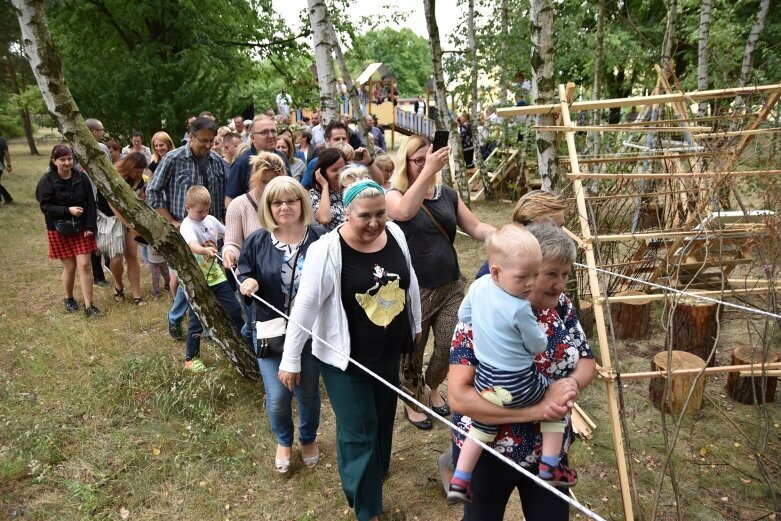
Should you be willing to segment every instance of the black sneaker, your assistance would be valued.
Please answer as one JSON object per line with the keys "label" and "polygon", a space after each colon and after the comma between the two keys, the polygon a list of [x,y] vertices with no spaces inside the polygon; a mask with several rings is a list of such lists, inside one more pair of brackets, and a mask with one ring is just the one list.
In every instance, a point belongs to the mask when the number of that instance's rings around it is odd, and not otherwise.
{"label": "black sneaker", "polygon": [[65,298],[63,302],[64,302],[65,311],[71,313],[76,311],[79,309],[79,305],[76,300],[72,297],[68,298]]}
{"label": "black sneaker", "polygon": [[99,317],[104,315],[104,314],[100,309],[93,305],[91,305],[91,306],[85,309],[85,314],[88,318],[91,317]]}
{"label": "black sneaker", "polygon": [[178,324],[170,322],[168,324],[168,331],[170,336],[175,340],[180,341],[184,341],[184,332],[181,324]]}

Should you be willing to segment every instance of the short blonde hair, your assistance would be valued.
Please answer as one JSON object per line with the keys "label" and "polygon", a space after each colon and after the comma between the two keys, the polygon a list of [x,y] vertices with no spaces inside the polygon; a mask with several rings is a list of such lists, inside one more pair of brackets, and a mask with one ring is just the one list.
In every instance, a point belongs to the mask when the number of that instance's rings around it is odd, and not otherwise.
{"label": "short blonde hair", "polygon": [[277,176],[285,176],[286,172],[284,164],[280,157],[274,152],[261,151],[250,158],[251,173],[249,182],[252,189],[259,183],[263,173],[270,172]]}
{"label": "short blonde hair", "polygon": [[200,185],[194,185],[187,190],[185,198],[185,203],[188,207],[193,208],[197,206],[204,206],[211,207],[211,197],[207,188]]}
{"label": "short blonde hair", "polygon": [[268,231],[273,231],[277,229],[278,225],[273,217],[271,209],[271,203],[279,197],[282,193],[287,193],[299,199],[299,203],[301,207],[301,213],[299,219],[299,223],[308,224],[312,222],[312,204],[308,193],[298,181],[291,177],[285,176],[273,178],[266,187],[262,195],[258,204],[258,216],[261,226]]}
{"label": "short blonde hair", "polygon": [[355,151],[353,147],[349,143],[342,141],[336,143],[331,145],[331,147],[340,150],[345,158],[345,162],[352,162],[355,156]]}
{"label": "short blonde hair", "polygon": [[539,244],[536,238],[523,226],[516,223],[510,223],[502,226],[487,238],[486,243],[488,255],[489,266],[495,264],[501,265],[503,261],[510,257],[523,256],[533,256],[542,259],[542,252]]}
{"label": "short blonde hair", "polygon": [[217,129],[217,136],[222,137],[224,137],[224,135],[229,133],[233,131],[227,126],[223,126]]}
{"label": "short blonde hair", "polygon": [[395,169],[395,165],[394,165],[393,161],[388,154],[380,154],[376,156],[373,165],[375,166],[384,174],[385,169],[389,166]]}
{"label": "short blonde hair", "polygon": [[[415,153],[422,148],[428,148],[430,144],[429,140],[421,136],[414,135],[409,137],[397,155],[398,161],[395,173],[391,180],[394,187],[403,193],[407,191],[411,184],[407,170],[408,159]],[[432,184],[437,183],[433,179]]]}
{"label": "short blonde hair", "polygon": [[567,202],[565,198],[554,193],[540,190],[534,190],[527,193],[519,199],[514,209],[512,216],[513,221],[520,224],[527,225],[541,218],[551,218],[556,215],[566,216]]}
{"label": "short blonde hair", "polygon": [[339,187],[342,192],[351,185],[360,180],[368,179],[372,179],[367,168],[363,166],[356,166],[350,165],[341,169],[339,176]]}

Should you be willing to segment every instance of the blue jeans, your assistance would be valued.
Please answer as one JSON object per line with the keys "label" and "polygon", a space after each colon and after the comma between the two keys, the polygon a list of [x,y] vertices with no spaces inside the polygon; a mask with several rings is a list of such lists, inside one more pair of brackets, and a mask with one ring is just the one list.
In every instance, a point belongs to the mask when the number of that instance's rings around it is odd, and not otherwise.
{"label": "blue jeans", "polygon": [[183,320],[186,313],[189,308],[189,303],[188,303],[181,283],[180,283],[173,301],[172,306],[168,313],[168,322],[172,324],[180,325]]}
{"label": "blue jeans", "polygon": [[299,440],[302,445],[311,445],[316,439],[320,418],[319,367],[311,351],[311,340],[308,340],[302,352],[301,361],[300,385],[296,385],[292,393],[279,381],[278,374],[281,361],[281,355],[258,359],[258,363],[266,394],[266,410],[272,430],[277,440],[278,444],[284,447],[291,447],[294,440],[294,430],[291,401],[294,394],[297,401],[299,417]]}
{"label": "blue jeans", "polygon": [[[226,281],[209,287],[238,331],[243,326],[243,320],[240,307],[234,296],[234,292]],[[188,328],[185,341],[186,347],[185,361],[199,356],[201,335],[203,328],[199,319],[192,309],[190,309]]]}

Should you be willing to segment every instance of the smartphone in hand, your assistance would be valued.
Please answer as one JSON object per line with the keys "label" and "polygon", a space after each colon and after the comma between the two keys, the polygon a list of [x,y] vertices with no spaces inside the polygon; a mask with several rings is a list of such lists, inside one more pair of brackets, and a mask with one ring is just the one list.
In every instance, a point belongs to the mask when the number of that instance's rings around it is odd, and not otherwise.
{"label": "smartphone in hand", "polygon": [[437,130],[435,133],[433,143],[433,151],[436,151],[448,145],[449,131]]}

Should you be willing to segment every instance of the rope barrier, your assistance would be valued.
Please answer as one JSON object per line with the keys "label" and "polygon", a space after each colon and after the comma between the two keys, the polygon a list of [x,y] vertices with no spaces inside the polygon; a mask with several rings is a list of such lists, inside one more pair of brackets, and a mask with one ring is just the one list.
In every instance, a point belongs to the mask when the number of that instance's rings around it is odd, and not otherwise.
{"label": "rope barrier", "polygon": [[[658,284],[645,280],[596,267],[592,267],[579,263],[573,263],[574,267],[584,268],[639,283],[655,288],[680,295],[702,300],[708,302],[713,303],[751,313],[762,315],[777,320],[781,320],[781,314],[776,314],[763,310],[754,307],[750,307],[716,299],[695,293],[688,292],[671,287]],[[460,230],[456,230],[458,234],[471,238],[472,237]]]}
{"label": "rope barrier", "polygon": [[[432,417],[464,436],[469,436],[466,431],[437,414],[430,408],[417,400],[355,360],[341,352],[334,346],[319,337],[302,325],[294,321],[286,314],[254,293],[251,297],[266,305],[280,316],[286,319],[288,323],[300,328],[341,357],[346,357],[348,361],[387,387],[405,400],[414,404],[424,410]],[[605,521],[605,519],[533,474],[480,440],[475,440],[481,447],[543,488],[554,494],[590,518],[600,521]],[[235,268],[231,268],[231,272],[236,282],[240,285]],[[222,261],[221,254],[216,255]]]}

